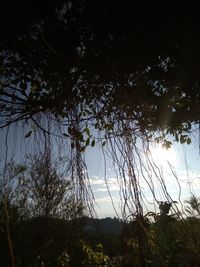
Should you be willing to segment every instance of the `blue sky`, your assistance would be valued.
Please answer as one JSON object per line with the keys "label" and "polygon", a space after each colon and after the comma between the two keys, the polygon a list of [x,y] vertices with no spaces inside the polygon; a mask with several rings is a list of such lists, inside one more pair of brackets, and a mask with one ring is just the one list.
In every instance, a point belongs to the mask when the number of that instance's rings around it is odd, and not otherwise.
{"label": "blue sky", "polygon": [[[164,149],[164,150],[159,147],[154,147],[152,150],[152,155],[157,166],[159,167],[171,198],[175,201],[184,203],[184,200],[188,199],[191,195],[191,193],[200,196],[200,154],[198,142],[198,133],[194,133],[192,136],[192,142],[190,145],[173,143],[173,146],[168,150]],[[106,177],[109,190],[112,195],[116,210],[120,213],[120,190],[111,160],[107,156],[106,161],[106,173],[103,159],[100,151],[96,148],[92,148],[87,150],[86,156],[92,188],[94,192],[98,206],[95,207],[100,217],[110,216],[112,217],[116,215],[111,202],[104,179]],[[154,206],[152,194],[146,182],[140,178],[140,184],[146,200],[152,204],[147,203],[146,209],[153,209]],[[158,191],[160,191],[160,186],[157,178],[152,175],[152,179],[155,185],[155,189],[157,193],[157,197],[159,201],[164,201],[163,193]]]}
{"label": "blue sky", "polygon": [[[152,157],[153,156],[156,164],[160,169],[167,186],[167,189],[173,200],[179,202],[179,197],[181,197],[181,201],[187,199],[193,193],[200,197],[200,163],[199,138],[199,132],[194,132],[192,136],[192,143],[189,145],[182,145],[175,143],[173,145],[168,151],[153,147]],[[120,217],[122,204],[120,200],[120,189],[114,168],[111,160],[107,155],[104,159],[101,148],[97,146],[93,148],[87,148],[85,156],[88,168],[91,186],[96,200],[95,208],[99,217],[112,217],[117,216],[112,204],[108,189],[109,188],[115,208]],[[9,158],[14,157],[18,162],[23,161],[24,154],[35,148],[31,138],[24,139],[24,134],[20,126],[19,127],[15,127],[11,127],[8,141],[9,145]],[[140,184],[146,204],[143,211],[153,209],[154,206],[152,194],[147,184],[139,173]],[[155,186],[156,195],[159,201],[164,200],[162,192],[160,192],[160,186],[157,179],[154,174],[151,173],[151,177]],[[0,145],[1,149],[0,154],[1,164],[5,157],[5,130],[1,130],[0,135],[1,133]],[[173,175],[168,163],[172,165],[176,175]],[[181,187],[181,192],[178,184],[175,176],[177,176]],[[104,182],[106,177],[107,184]]]}

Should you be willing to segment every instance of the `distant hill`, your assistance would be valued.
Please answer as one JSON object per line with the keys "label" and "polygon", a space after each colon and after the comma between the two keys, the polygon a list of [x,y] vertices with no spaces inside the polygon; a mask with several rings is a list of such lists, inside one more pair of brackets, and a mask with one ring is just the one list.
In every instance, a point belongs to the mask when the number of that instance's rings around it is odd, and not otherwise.
{"label": "distant hill", "polygon": [[124,225],[123,221],[118,219],[119,218],[113,218],[107,217],[102,219],[98,219],[86,217],[82,218],[81,218],[83,225],[83,230],[88,234],[94,234],[98,233],[109,234],[119,234],[122,232]]}

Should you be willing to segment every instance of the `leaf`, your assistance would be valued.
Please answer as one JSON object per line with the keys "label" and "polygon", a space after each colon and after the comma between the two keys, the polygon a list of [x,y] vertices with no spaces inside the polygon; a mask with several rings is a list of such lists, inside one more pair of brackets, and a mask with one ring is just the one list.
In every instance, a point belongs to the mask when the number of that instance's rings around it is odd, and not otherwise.
{"label": "leaf", "polygon": [[85,108],[85,112],[89,115],[93,114],[92,113],[90,110],[86,109]]}
{"label": "leaf", "polygon": [[94,147],[95,145],[95,141],[94,139],[91,143],[91,146]]}
{"label": "leaf", "polygon": [[63,132],[63,136],[68,137],[71,135],[64,133]]}
{"label": "leaf", "polygon": [[187,135],[181,135],[180,138],[180,143],[183,144],[187,141],[186,140]]}
{"label": "leaf", "polygon": [[79,149],[80,152],[84,152],[86,148],[86,146],[81,146]]}
{"label": "leaf", "polygon": [[86,126],[85,131],[88,136],[90,136],[90,132],[89,128],[88,129]]}
{"label": "leaf", "polygon": [[84,138],[83,134],[80,133],[79,140],[82,142],[86,141],[84,139]]}
{"label": "leaf", "polygon": [[176,132],[175,135],[175,139],[177,143],[179,140],[178,134]]}
{"label": "leaf", "polygon": [[68,128],[68,132],[71,136],[72,130],[69,126]]}
{"label": "leaf", "polygon": [[189,131],[191,128],[191,124],[192,123],[188,122],[188,127]]}
{"label": "leaf", "polygon": [[71,143],[71,147],[73,150],[75,146],[74,143]]}
{"label": "leaf", "polygon": [[169,149],[171,147],[172,143],[173,142],[165,140],[164,144],[162,144],[162,147],[166,149]]}
{"label": "leaf", "polygon": [[85,144],[87,147],[90,143],[90,138],[88,137],[85,143]]}
{"label": "leaf", "polygon": [[102,147],[104,147],[106,145],[106,141],[105,141],[102,143]]}
{"label": "leaf", "polygon": [[25,136],[25,138],[27,138],[31,136],[32,132],[33,131],[29,131]]}

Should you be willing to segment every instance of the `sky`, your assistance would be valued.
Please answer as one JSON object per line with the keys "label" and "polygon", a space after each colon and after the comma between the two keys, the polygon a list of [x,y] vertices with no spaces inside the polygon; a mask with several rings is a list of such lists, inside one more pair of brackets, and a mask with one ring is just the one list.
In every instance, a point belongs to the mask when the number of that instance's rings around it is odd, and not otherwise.
{"label": "sky", "polygon": [[[152,157],[159,168],[166,183],[168,192],[173,200],[178,202],[182,201],[182,203],[193,194],[200,197],[200,161],[199,138],[199,132],[194,132],[192,136],[192,142],[190,145],[173,143],[173,146],[169,150],[163,149],[159,146],[152,148]],[[95,209],[99,218],[110,217],[121,217],[122,202],[120,200],[120,190],[114,167],[111,159],[107,156],[103,157],[102,150],[95,146],[96,147],[88,147],[85,153],[85,157],[88,168],[90,183],[92,189],[95,197]],[[18,162],[23,161],[24,153],[27,153],[32,150],[33,142],[33,137],[25,139],[21,127],[11,127],[8,140],[9,151],[8,158],[15,158]],[[144,199],[146,203],[144,207],[144,212],[154,209],[154,204],[152,194],[147,184],[143,178],[139,177]],[[1,129],[0,134],[0,154],[1,166],[4,162],[5,158],[5,139],[6,131]],[[155,189],[158,201],[163,201],[165,200],[160,188],[159,182],[155,175],[151,173],[151,177],[155,186]]]}
{"label": "sky", "polygon": [[[167,150],[158,145],[152,149],[152,156],[154,161],[161,171],[167,187],[167,189],[173,201],[177,201],[179,209],[181,207],[180,200],[182,204],[193,194],[200,197],[200,162],[199,137],[196,131],[191,137],[193,142],[189,145],[185,144],[178,144],[174,141],[171,148]],[[96,209],[99,216],[102,217],[110,216],[112,217],[117,215],[113,207],[104,178],[106,177],[108,187],[113,199],[116,211],[120,214],[120,190],[112,163],[110,159],[106,157],[106,174],[105,172],[104,164],[99,152],[97,149],[92,148],[87,151],[86,156],[92,188],[95,195],[97,204]],[[153,205],[147,203],[146,212],[154,207],[152,195],[147,184],[144,180],[141,180],[141,186],[147,201],[153,204]],[[157,185],[157,195],[159,201],[164,201],[163,194],[159,192],[160,188]],[[158,182],[157,178],[152,176],[152,179],[155,184],[155,189]]]}

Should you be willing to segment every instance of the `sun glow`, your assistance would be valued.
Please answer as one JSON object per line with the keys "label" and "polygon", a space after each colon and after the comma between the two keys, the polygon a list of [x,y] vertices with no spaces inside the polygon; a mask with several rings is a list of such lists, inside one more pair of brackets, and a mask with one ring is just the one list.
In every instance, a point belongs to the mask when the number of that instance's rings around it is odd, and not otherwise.
{"label": "sun glow", "polygon": [[157,146],[151,149],[151,153],[150,154],[154,162],[159,165],[166,166],[169,164],[167,163],[174,165],[177,163],[177,159],[175,151],[173,147],[172,147],[168,149],[164,148],[161,145],[157,145]]}

